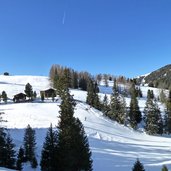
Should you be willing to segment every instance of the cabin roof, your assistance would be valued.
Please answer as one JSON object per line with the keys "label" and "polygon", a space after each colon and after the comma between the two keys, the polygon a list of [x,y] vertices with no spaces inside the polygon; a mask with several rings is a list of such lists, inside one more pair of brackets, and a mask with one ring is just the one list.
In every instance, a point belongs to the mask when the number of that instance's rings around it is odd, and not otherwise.
{"label": "cabin roof", "polygon": [[23,93],[19,93],[15,95],[14,96],[14,97],[19,96],[25,96],[27,95]]}
{"label": "cabin roof", "polygon": [[52,88],[48,88],[50,89],[42,90],[43,92],[52,91],[56,91],[56,90]]}

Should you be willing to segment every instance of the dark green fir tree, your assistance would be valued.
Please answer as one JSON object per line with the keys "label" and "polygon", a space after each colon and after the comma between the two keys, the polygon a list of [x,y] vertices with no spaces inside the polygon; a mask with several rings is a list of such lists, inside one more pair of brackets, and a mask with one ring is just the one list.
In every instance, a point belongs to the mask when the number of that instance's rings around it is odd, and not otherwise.
{"label": "dark green fir tree", "polygon": [[169,89],[169,94],[167,98],[166,99],[166,106],[164,120],[164,132],[168,134],[170,134],[171,132],[171,92]]}
{"label": "dark green fir tree", "polygon": [[163,133],[162,129],[163,131],[163,123],[160,110],[156,101],[155,101],[151,98],[149,97],[151,96],[148,96],[144,110],[144,115],[145,129],[147,133],[151,135],[157,134],[161,134]]}
{"label": "dark green fir tree", "polygon": [[106,115],[108,115],[108,113],[110,109],[110,108],[107,95],[105,94],[102,104],[102,112]]}
{"label": "dark green fir tree", "polygon": [[0,167],[5,167],[6,165],[6,135],[5,128],[3,126],[3,122],[4,122],[3,118],[3,114],[5,113],[1,112],[0,113]]}
{"label": "dark green fir tree", "polygon": [[160,171],[168,171],[168,169],[166,165],[163,165],[162,170]]}
{"label": "dark green fir tree", "polygon": [[68,88],[64,88],[63,92],[62,101],[60,107],[60,117],[59,115],[60,120],[58,128],[59,129],[58,138],[58,150],[57,154],[58,158],[57,163],[58,167],[57,170],[70,171],[79,171],[77,170],[91,171],[92,169],[91,151],[89,150],[88,141],[84,132],[83,129],[81,122],[73,116],[74,114],[74,110],[75,102],[74,102],[72,97],[69,93],[69,92]]}
{"label": "dark green fir tree", "polygon": [[132,171],[145,171],[143,164],[139,161],[139,159],[137,159],[137,160],[134,164],[133,169],[132,167]]}
{"label": "dark green fir tree", "polygon": [[5,167],[9,168],[14,169],[15,165],[15,150],[14,148],[15,146],[13,142],[7,129],[5,129],[2,125],[3,122],[7,122],[3,120],[2,115],[5,113],[0,113],[0,167]]}
{"label": "dark green fir tree", "polygon": [[31,128],[31,127],[29,124],[25,130],[24,137],[24,141],[23,139],[24,143],[24,150],[26,161],[28,161],[32,162],[33,158],[37,155],[35,155],[36,143],[35,130]]}
{"label": "dark green fir tree", "polygon": [[28,98],[31,99],[33,98],[33,91],[32,87],[28,82],[25,87],[25,92]]}
{"label": "dark green fir tree", "polygon": [[24,150],[21,146],[19,149],[19,151],[17,157],[16,165],[16,169],[20,171],[23,169],[23,165],[22,167],[24,160]]}
{"label": "dark green fir tree", "polygon": [[57,149],[58,141],[57,132],[53,130],[52,125],[53,124],[51,124],[47,132],[47,133],[41,154],[41,162],[40,160],[41,171],[56,171],[57,166],[56,162],[57,160],[56,156],[57,158],[56,152],[57,154]]}
{"label": "dark green fir tree", "polygon": [[141,111],[140,112],[138,102],[136,92],[135,86],[133,89],[132,87],[131,98],[129,110],[129,121],[132,128],[136,129],[138,124],[141,122],[142,118]]}
{"label": "dark green fir tree", "polygon": [[2,101],[3,99],[4,103],[7,103],[7,98],[8,100],[7,93],[4,91],[3,90],[1,97],[2,95]]}
{"label": "dark green fir tree", "polygon": [[15,161],[16,163],[15,155],[16,157],[15,152],[16,154],[14,147],[15,149],[15,144],[14,144],[12,139],[9,133],[8,132],[6,139],[6,147],[5,145],[6,151],[6,155],[5,153],[6,159],[6,167],[12,169],[16,168],[15,167]]}
{"label": "dark green fir tree", "polygon": [[88,81],[87,94],[87,98],[86,100],[87,104],[88,104],[94,107],[95,108],[100,110],[101,109],[101,105],[98,94],[99,90],[97,83],[93,83],[95,82],[91,79]]}
{"label": "dark green fir tree", "polygon": [[121,124],[125,124],[126,118],[127,116],[126,105],[124,97],[119,94],[119,92],[118,87],[116,83],[116,79],[115,78],[113,88],[113,92],[111,96],[110,108],[110,112],[109,110],[108,115],[111,119],[116,121]]}

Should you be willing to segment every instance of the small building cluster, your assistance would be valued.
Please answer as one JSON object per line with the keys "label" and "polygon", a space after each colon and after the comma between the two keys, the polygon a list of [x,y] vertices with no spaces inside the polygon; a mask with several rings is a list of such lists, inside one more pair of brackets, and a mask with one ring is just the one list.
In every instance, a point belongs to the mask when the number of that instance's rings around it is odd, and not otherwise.
{"label": "small building cluster", "polygon": [[[40,92],[41,96],[43,94],[45,98],[51,98],[52,96],[52,98],[56,97],[56,90],[52,88],[49,88],[49,89],[41,91]],[[14,96],[13,101],[16,103],[22,102],[26,102],[27,98],[27,95],[23,93],[19,93],[15,95]]]}

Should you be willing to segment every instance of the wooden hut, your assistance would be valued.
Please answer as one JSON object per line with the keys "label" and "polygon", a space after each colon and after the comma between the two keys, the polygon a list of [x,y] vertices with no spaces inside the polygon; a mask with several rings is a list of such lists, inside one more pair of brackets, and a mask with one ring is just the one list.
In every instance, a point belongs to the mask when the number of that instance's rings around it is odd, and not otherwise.
{"label": "wooden hut", "polygon": [[26,100],[26,96],[27,98],[26,94],[22,93],[21,93],[14,95],[13,101],[16,102],[25,102]]}
{"label": "wooden hut", "polygon": [[43,93],[46,99],[47,98],[52,97],[56,97],[56,90],[52,88],[49,88],[49,89],[42,91],[40,91],[40,95],[41,94]]}

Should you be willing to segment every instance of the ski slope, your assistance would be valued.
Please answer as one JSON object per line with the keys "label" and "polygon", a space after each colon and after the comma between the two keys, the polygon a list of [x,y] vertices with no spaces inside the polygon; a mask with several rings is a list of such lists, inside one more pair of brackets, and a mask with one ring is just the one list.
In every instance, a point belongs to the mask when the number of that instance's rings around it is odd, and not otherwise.
{"label": "ski slope", "polygon": [[[77,90],[71,90],[71,94],[73,94],[74,98],[78,100],[75,109],[75,116],[79,118],[84,125],[89,141],[92,152],[93,166],[94,171],[111,171],[115,170],[120,171],[131,171],[133,165],[138,157],[144,165],[146,171],[160,171],[163,164],[166,164],[171,169],[171,137],[151,136],[147,135],[143,132],[138,132],[110,120],[102,115],[104,114],[91,107],[85,103],[87,94],[85,91]],[[0,104],[0,112],[4,112],[4,119],[8,120],[8,122],[4,123],[6,127],[10,128],[11,134],[16,146],[17,150],[22,144],[25,126],[26,127],[29,123],[36,131],[37,148],[36,151],[38,160],[40,159],[41,149],[43,144],[47,129],[50,125],[51,122],[55,128],[58,122],[60,100],[53,102],[49,99],[42,103],[38,100],[32,103],[14,103],[9,99],[8,104]],[[50,87],[50,83],[47,77],[31,76],[0,76],[0,89],[1,91],[5,90],[10,98],[13,98],[13,95],[24,91],[25,86],[28,82],[32,85],[34,90],[39,94],[39,91]],[[102,85],[100,88],[101,91],[100,96],[104,96],[104,93],[110,95],[111,91],[111,87],[106,88]],[[139,102],[142,111],[145,104],[145,98],[141,98]],[[29,165],[25,165],[24,171],[30,171],[32,170]],[[144,96],[146,94],[148,87],[142,87]],[[155,88],[155,94],[158,95],[158,90]],[[128,105],[130,100],[128,97],[126,101]],[[8,170],[4,168],[0,169],[6,171]],[[35,170],[40,171],[39,167]],[[160,105],[162,109],[164,107]]]}

